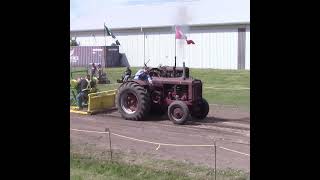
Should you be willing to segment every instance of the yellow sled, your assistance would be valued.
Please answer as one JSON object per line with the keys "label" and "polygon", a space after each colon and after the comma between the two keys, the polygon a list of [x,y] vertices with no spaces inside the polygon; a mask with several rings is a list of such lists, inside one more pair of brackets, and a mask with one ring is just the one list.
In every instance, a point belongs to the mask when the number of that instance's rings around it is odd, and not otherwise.
{"label": "yellow sled", "polygon": [[117,90],[108,90],[110,91],[105,91],[94,93],[92,93],[88,94],[88,107],[86,111],[81,110],[83,111],[78,110],[78,107],[74,106],[71,106],[70,108],[70,112],[82,114],[92,114],[105,111],[115,107],[115,96],[117,92]]}

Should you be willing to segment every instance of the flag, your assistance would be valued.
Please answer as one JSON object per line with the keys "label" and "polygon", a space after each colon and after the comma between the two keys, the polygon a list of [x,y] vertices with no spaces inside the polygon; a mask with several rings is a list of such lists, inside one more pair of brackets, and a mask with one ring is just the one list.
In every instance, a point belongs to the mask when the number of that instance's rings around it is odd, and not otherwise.
{"label": "flag", "polygon": [[104,29],[107,34],[107,36],[111,36],[115,41],[117,45],[120,45],[119,41],[117,39],[114,35],[108,28],[104,23]]}
{"label": "flag", "polygon": [[112,36],[112,34],[110,30],[109,30],[105,24],[104,25],[105,31],[106,31],[108,36]]}
{"label": "flag", "polygon": [[195,44],[193,40],[186,40],[187,44]]}
{"label": "flag", "polygon": [[175,38],[178,39],[182,39],[186,40],[186,41],[188,45],[191,44],[195,44],[193,40],[188,39],[187,37],[182,31],[180,26],[176,26],[175,29],[176,33]]}
{"label": "flag", "polygon": [[176,26],[175,28],[176,34],[176,39],[187,39],[187,38],[183,33],[180,26]]}

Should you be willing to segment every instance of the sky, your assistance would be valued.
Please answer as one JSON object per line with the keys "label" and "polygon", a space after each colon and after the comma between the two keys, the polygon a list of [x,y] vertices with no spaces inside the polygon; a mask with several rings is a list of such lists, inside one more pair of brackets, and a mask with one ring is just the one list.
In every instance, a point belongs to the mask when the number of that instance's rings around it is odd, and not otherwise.
{"label": "sky", "polygon": [[102,29],[105,22],[109,28],[135,27],[158,26],[164,26],[178,24],[214,24],[227,23],[250,22],[250,0],[70,0],[70,24],[71,30]]}

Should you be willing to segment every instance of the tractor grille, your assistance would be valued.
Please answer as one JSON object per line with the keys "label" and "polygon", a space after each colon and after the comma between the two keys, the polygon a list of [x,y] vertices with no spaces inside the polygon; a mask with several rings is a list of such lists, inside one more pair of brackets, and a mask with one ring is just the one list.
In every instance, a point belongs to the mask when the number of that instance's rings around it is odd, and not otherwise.
{"label": "tractor grille", "polygon": [[202,85],[201,81],[196,81],[198,82],[194,83],[193,88],[193,99],[194,101],[202,98]]}

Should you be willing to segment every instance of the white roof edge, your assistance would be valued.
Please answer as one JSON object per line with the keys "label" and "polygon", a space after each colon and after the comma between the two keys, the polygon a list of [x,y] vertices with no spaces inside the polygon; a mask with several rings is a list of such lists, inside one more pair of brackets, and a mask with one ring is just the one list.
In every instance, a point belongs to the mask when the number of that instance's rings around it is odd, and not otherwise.
{"label": "white roof edge", "polygon": [[[189,24],[187,25],[193,27],[210,26],[216,26],[233,25],[250,25],[250,22],[231,22],[229,23],[223,23],[205,24]],[[110,28],[110,30],[128,30],[143,29],[161,28],[166,28],[174,26],[175,25],[164,25],[162,26],[150,26],[132,27],[126,27],[114,28]],[[95,31],[100,31],[104,29],[102,28],[100,29],[70,29],[70,32],[78,32]]]}

